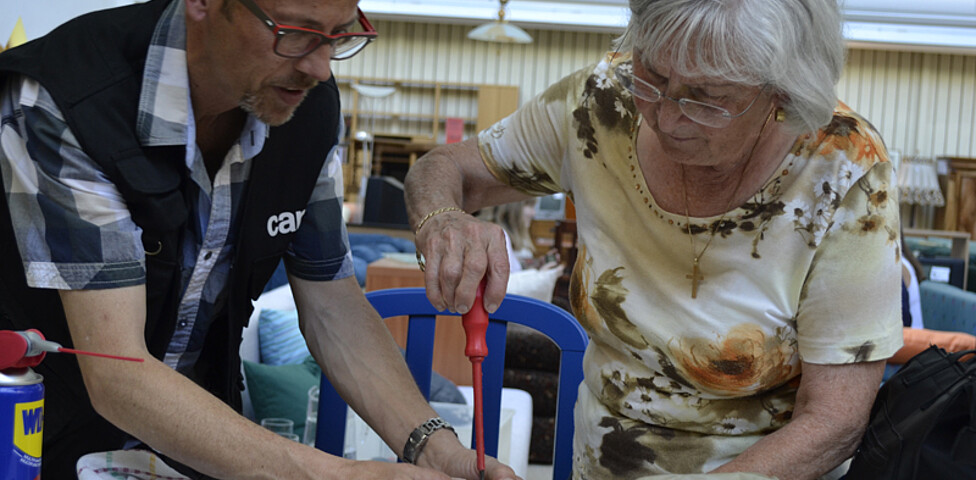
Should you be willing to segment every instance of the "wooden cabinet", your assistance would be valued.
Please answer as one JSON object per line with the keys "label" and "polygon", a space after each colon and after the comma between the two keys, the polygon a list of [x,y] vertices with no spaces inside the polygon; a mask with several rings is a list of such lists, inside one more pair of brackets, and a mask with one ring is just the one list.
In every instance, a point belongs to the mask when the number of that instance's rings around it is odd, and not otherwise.
{"label": "wooden cabinet", "polygon": [[489,127],[500,119],[515,111],[518,107],[518,87],[510,86],[483,85],[478,88],[478,107],[477,114],[476,131],[480,131]]}
{"label": "wooden cabinet", "polygon": [[941,227],[945,230],[967,232],[972,236],[976,236],[976,158],[947,157],[948,169],[946,176],[944,217],[943,215]]}

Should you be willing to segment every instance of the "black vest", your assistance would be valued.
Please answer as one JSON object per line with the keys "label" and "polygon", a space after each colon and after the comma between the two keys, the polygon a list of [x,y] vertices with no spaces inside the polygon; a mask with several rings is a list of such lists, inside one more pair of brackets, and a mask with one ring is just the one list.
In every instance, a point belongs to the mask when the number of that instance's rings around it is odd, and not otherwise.
{"label": "black vest", "polygon": [[[44,37],[0,54],[0,86],[11,72],[37,79],[51,94],[84,151],[102,168],[124,196],[133,219],[144,231],[142,238],[147,255],[147,297],[146,340],[150,353],[161,360],[172,335],[179,301],[181,274],[181,244],[189,211],[183,190],[191,187],[184,161],[185,146],[145,147],[139,144],[135,130],[137,110],[146,53],[154,27],[170,0],[153,0],[145,3],[92,13],[70,21]],[[242,329],[252,310],[250,300],[259,296],[294,234],[269,234],[266,224],[271,216],[305,209],[328,152],[335,146],[340,107],[334,78],[313,89],[288,123],[272,129],[262,151],[253,161],[242,208],[230,276],[196,368],[194,377],[203,387],[239,411],[241,387],[239,347]],[[69,355],[49,355],[36,370],[45,377],[46,399],[43,478],[68,478],[80,453],[120,448],[125,435],[95,413],[91,406],[75,359]],[[70,348],[72,344],[57,291],[27,287],[5,197],[0,194],[0,329],[38,328],[48,338]]]}

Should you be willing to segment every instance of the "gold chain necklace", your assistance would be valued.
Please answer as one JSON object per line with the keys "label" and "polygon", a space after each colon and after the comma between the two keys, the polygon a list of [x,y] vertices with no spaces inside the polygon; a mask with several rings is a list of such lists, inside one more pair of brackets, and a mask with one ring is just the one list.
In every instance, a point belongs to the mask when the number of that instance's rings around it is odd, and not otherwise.
{"label": "gold chain necklace", "polygon": [[[692,272],[685,277],[693,282],[691,296],[694,300],[697,296],[699,285],[704,282],[704,276],[700,268],[700,260],[710,245],[717,231],[724,223],[732,204],[745,177],[745,165],[742,173],[724,210],[721,218],[712,225],[708,239],[700,252],[696,252],[695,237],[691,230],[690,212],[690,203],[688,199],[688,190],[684,164],[680,164],[684,194],[685,205],[686,227],[691,243],[693,257]],[[746,166],[752,160],[752,156],[771,117],[774,110],[771,109],[770,113],[766,118],[759,133],[747,157]]]}

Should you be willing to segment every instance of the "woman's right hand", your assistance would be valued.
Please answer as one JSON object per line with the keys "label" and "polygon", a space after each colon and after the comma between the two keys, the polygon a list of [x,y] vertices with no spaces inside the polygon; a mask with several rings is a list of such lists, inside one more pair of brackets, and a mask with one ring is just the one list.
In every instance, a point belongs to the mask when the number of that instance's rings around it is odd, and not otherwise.
{"label": "woman's right hand", "polygon": [[432,216],[417,233],[416,243],[425,260],[425,279],[428,299],[436,308],[462,314],[469,311],[474,301],[476,289],[482,278],[487,277],[484,299],[485,308],[490,314],[497,309],[505,295],[509,274],[508,254],[503,229],[495,224],[479,220],[464,212],[452,211]]}

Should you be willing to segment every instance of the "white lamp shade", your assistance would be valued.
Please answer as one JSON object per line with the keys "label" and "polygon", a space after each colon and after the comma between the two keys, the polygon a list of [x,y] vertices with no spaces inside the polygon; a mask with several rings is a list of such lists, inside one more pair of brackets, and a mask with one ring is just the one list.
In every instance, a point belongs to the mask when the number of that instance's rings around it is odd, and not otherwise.
{"label": "white lamp shade", "polygon": [[501,21],[495,21],[489,23],[483,24],[470,31],[467,36],[471,39],[475,40],[502,43],[532,43],[532,37],[526,32],[520,28],[507,22]]}
{"label": "white lamp shade", "polygon": [[909,156],[905,156],[898,167],[897,177],[900,203],[928,206],[943,206],[945,202],[938,181],[935,159]]}
{"label": "white lamp shade", "polygon": [[362,95],[373,98],[379,98],[388,96],[392,94],[396,91],[396,87],[386,86],[367,85],[356,83],[354,83],[350,86]]}

